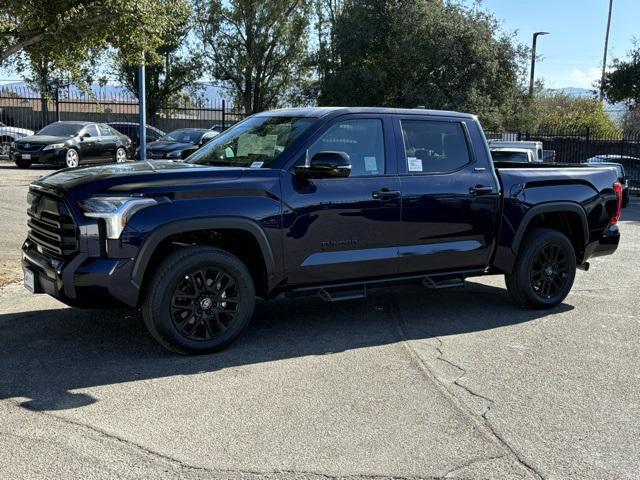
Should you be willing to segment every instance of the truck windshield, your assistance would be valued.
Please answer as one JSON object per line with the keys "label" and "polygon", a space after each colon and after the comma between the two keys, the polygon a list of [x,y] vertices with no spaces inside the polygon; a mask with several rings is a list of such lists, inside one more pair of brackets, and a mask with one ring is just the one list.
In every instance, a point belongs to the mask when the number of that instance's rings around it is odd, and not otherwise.
{"label": "truck windshield", "polygon": [[187,158],[186,163],[219,166],[263,168],[269,168],[272,164],[316,119],[312,117],[278,116],[262,116],[258,115],[249,118],[216,137],[200,149]]}

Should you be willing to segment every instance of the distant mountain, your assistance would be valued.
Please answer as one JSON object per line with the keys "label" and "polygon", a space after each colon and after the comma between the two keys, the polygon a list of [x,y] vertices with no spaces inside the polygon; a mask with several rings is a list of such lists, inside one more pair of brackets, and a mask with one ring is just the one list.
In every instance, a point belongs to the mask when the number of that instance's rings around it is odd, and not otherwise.
{"label": "distant mountain", "polygon": [[[102,86],[97,83],[91,85],[91,90],[94,95],[102,100],[120,100],[133,97],[128,90],[119,85],[109,84]],[[223,89],[215,85],[202,83],[193,88],[189,89],[188,93],[195,97],[210,101],[218,100],[222,98],[229,100]],[[35,97],[39,96],[38,90],[33,88],[24,82],[10,82],[8,83],[0,83],[0,96],[2,91],[9,92],[13,92],[21,96],[30,96]],[[80,90],[76,86],[72,85],[67,89],[62,90],[60,96],[76,98],[85,96],[89,96],[89,94]]]}
{"label": "distant mountain", "polygon": [[563,87],[565,88],[551,89],[545,89],[549,93],[562,93],[574,97],[586,98],[590,97],[594,97],[598,94],[595,90],[575,87]]}

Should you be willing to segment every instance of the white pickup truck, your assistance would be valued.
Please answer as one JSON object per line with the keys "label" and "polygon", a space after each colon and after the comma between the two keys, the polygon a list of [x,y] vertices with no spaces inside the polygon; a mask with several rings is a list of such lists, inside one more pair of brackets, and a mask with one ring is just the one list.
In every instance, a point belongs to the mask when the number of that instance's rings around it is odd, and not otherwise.
{"label": "white pickup truck", "polygon": [[519,141],[497,140],[488,140],[489,146],[491,150],[500,148],[513,149],[526,149],[531,151],[535,162],[543,162],[543,143],[540,141]]}
{"label": "white pickup truck", "polygon": [[0,157],[9,156],[11,142],[19,138],[32,135],[34,134],[34,131],[27,129],[10,126],[5,125],[4,123],[0,122]]}
{"label": "white pickup truck", "polygon": [[490,150],[494,162],[528,163],[534,162],[536,161],[531,150],[522,148],[497,148],[491,147]]}

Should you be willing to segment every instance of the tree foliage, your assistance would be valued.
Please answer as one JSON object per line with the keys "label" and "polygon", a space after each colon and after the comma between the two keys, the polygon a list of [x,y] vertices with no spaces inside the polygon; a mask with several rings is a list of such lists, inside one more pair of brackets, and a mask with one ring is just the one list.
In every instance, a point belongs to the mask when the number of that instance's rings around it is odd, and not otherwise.
{"label": "tree foliage", "polygon": [[624,60],[616,59],[613,61],[612,70],[606,74],[604,79],[603,90],[608,100],[613,103],[623,102],[627,103],[630,107],[634,108],[640,105],[640,41],[635,41],[633,47],[628,54],[628,58]]}
{"label": "tree foliage", "polygon": [[432,0],[350,0],[343,3],[333,22],[329,40],[319,44],[325,51],[320,57],[320,103],[331,105],[369,105],[411,107],[423,105],[429,108],[461,110],[478,114],[487,126],[497,128],[504,126],[518,105],[523,103],[522,77],[525,49],[514,44],[512,37],[502,34],[496,21],[491,15],[477,8],[467,8],[457,3]]}
{"label": "tree foliage", "polygon": [[197,0],[198,34],[204,46],[204,54],[208,57],[212,77],[229,85],[234,96],[248,114],[274,107],[307,75],[309,68],[307,53],[307,45],[310,5],[309,0],[227,0]]}
{"label": "tree foliage", "polygon": [[187,1],[183,0],[26,0],[15,1],[2,0],[0,7],[0,63],[30,48],[38,47],[56,60],[60,68],[76,62],[77,56],[86,50],[103,48],[110,45],[120,50],[128,63],[139,63],[142,51],[154,51],[162,42],[162,37],[172,26],[175,20],[169,13],[171,5]]}
{"label": "tree foliage", "polygon": [[620,134],[620,129],[606,112],[604,103],[593,97],[574,97],[561,92],[537,95],[530,106],[531,111],[537,119],[537,124],[533,126],[532,131],[567,132],[584,132],[588,130],[593,136],[608,136]]}
{"label": "tree foliage", "polygon": [[[194,85],[202,74],[203,63],[199,53],[185,46],[191,26],[191,6],[185,2],[173,2],[167,6],[169,15],[173,18],[172,24],[161,37],[161,42],[155,49],[145,51],[145,79],[147,116],[152,124],[159,109],[166,106],[178,97],[184,88]],[[138,66],[130,65],[126,57],[118,52],[114,60],[116,74],[124,87],[137,97],[139,93],[138,88]],[[155,62],[154,58],[163,59]]]}

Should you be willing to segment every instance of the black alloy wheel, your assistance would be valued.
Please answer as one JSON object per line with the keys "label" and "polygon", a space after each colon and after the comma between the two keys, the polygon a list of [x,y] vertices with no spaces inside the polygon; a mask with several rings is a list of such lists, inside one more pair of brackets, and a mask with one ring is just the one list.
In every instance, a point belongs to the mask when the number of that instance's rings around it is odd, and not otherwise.
{"label": "black alloy wheel", "polygon": [[150,274],[143,287],[142,312],[145,325],[155,340],[167,349],[180,354],[201,354],[220,350],[238,338],[251,321],[255,305],[255,290],[252,276],[247,267],[241,260],[229,252],[209,246],[191,246],[178,249],[168,254]]}
{"label": "black alloy wheel", "polygon": [[565,253],[560,245],[551,243],[542,246],[534,258],[530,276],[531,285],[534,291],[543,299],[550,299],[562,291],[569,277],[568,267],[569,263]]}
{"label": "black alloy wheel", "polygon": [[171,316],[173,324],[180,334],[191,340],[207,340],[226,332],[238,315],[241,296],[236,283],[230,275],[221,269],[213,268],[205,268],[188,273],[180,280],[173,293],[171,304]]}
{"label": "black alloy wheel", "polygon": [[521,306],[529,308],[551,308],[559,304],[566,298],[572,287],[576,271],[576,255],[573,245],[567,236],[557,230],[538,228],[527,232],[521,245],[512,272],[505,275],[505,280],[508,291],[514,301]]}

